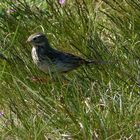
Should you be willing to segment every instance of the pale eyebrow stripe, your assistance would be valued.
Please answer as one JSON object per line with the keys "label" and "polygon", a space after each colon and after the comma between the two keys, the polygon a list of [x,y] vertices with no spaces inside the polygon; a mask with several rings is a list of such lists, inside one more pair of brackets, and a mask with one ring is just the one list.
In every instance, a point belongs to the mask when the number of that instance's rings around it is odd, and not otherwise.
{"label": "pale eyebrow stripe", "polygon": [[34,37],[38,37],[42,35],[39,35],[41,34],[37,35]]}

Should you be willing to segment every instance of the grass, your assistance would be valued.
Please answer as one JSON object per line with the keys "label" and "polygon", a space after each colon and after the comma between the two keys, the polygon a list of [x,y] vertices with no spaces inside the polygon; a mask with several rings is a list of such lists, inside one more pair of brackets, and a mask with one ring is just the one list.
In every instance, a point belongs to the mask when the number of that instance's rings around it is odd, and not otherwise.
{"label": "grass", "polygon": [[[61,5],[56,1],[25,1],[18,0],[15,2],[4,1],[0,2],[0,50],[5,56],[11,60],[10,64],[1,59],[0,65],[0,135],[2,140],[56,140],[61,139],[66,140],[70,139],[75,140],[109,140],[140,139],[140,93],[139,89],[140,83],[140,67],[139,63],[140,57],[139,49],[140,45],[139,41],[140,35],[139,28],[140,30],[140,10],[138,0],[111,1],[103,0],[96,1],[90,0],[89,1],[83,0],[66,1],[65,5]],[[99,61],[105,61],[110,63],[101,65],[82,67],[65,75],[70,80],[66,82],[58,75],[57,81],[52,81],[50,77],[39,70],[32,62],[30,53],[32,48],[26,42],[28,36],[35,32],[43,32],[47,35],[52,46],[55,48],[75,54],[87,59],[91,59]],[[36,83],[29,79],[34,76],[47,78],[47,83],[40,82]]]}

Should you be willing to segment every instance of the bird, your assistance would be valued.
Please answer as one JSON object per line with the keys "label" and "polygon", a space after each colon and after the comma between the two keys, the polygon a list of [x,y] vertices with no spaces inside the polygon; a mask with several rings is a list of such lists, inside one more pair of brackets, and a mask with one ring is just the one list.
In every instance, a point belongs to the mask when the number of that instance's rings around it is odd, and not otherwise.
{"label": "bird", "polygon": [[64,52],[58,50],[53,48],[50,44],[48,40],[48,39],[44,33],[40,32],[32,34],[31,34],[26,41],[32,45],[32,49],[31,54],[33,61],[37,66],[39,69],[46,73],[51,72],[65,73],[75,69],[83,65],[93,64],[97,64],[97,62],[92,60],[87,60],[78,56],[76,56],[72,54]]}

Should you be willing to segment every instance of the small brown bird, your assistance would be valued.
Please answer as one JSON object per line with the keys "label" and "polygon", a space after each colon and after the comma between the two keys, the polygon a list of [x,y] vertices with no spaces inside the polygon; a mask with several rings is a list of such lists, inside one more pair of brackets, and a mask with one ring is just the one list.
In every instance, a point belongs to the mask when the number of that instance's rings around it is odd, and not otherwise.
{"label": "small brown bird", "polygon": [[97,62],[93,61],[89,61],[82,58],[74,55],[72,54],[62,52],[55,49],[51,47],[46,36],[42,33],[37,33],[30,35],[27,41],[28,42],[33,46],[32,51],[32,58],[34,62],[43,72],[48,73],[49,71],[51,72],[55,72],[55,71],[59,73],[67,72],[77,68],[78,67],[82,65],[85,65],[93,63],[93,64],[97,64]]}

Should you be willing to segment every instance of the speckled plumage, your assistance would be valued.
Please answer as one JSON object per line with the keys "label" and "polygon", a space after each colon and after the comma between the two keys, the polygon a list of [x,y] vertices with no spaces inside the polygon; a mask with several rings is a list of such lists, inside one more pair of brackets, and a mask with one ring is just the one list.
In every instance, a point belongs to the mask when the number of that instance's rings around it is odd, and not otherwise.
{"label": "speckled plumage", "polygon": [[61,52],[57,50],[52,48],[49,43],[47,38],[46,37],[43,33],[36,33],[29,36],[29,37],[27,41],[32,44],[33,48],[32,49],[32,58],[34,62],[40,69],[46,73],[49,71],[53,72],[56,71],[61,73],[62,72],[67,72],[71,70],[75,69],[80,66],[84,64],[92,63],[96,63],[94,62],[88,61],[77,56],[67,53]]}

